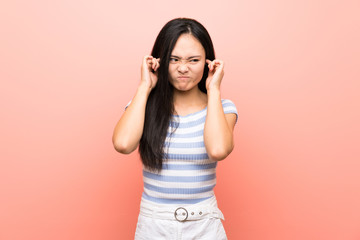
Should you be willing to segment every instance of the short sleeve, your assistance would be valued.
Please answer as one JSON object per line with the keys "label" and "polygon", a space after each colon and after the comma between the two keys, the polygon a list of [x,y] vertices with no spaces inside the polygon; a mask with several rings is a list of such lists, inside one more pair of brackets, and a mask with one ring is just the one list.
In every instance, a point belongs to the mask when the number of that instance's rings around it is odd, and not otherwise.
{"label": "short sleeve", "polygon": [[236,116],[236,123],[238,119],[238,114],[237,109],[235,105],[231,100],[227,99],[222,99],[222,103],[223,109],[225,114],[234,113]]}
{"label": "short sleeve", "polygon": [[125,107],[124,109],[125,111],[130,104],[132,100],[131,99]]}

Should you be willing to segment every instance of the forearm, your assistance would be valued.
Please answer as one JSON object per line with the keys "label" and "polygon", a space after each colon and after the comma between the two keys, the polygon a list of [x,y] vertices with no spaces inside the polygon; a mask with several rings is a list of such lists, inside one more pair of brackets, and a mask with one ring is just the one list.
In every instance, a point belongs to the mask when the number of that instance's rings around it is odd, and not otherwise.
{"label": "forearm", "polygon": [[130,104],[127,108],[118,122],[114,130],[112,139],[114,147],[117,151],[126,154],[133,152],[137,147],[143,132],[146,105],[150,90],[146,85],[140,84],[135,95]]}
{"label": "forearm", "polygon": [[216,160],[221,160],[225,158],[230,154],[233,148],[233,140],[232,131],[229,127],[222,107],[220,91],[221,90],[213,88],[215,89],[208,90],[208,102],[207,115],[204,128],[204,141],[207,152],[210,158]]}

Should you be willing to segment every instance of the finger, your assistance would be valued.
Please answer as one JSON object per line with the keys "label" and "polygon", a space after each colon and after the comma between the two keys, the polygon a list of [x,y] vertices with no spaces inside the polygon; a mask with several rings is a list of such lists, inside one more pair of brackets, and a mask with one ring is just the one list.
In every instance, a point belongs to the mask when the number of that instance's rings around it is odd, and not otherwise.
{"label": "finger", "polygon": [[208,65],[209,71],[211,71],[211,61],[209,60],[207,61],[206,61]]}
{"label": "finger", "polygon": [[157,64],[155,71],[160,67],[160,64],[158,59]]}
{"label": "finger", "polygon": [[157,65],[157,61],[154,57],[152,60],[152,67],[155,72],[155,69]]}
{"label": "finger", "polygon": [[213,60],[210,64],[210,70],[213,71],[214,69],[214,62]]}
{"label": "finger", "polygon": [[208,65],[209,70],[212,71],[212,61],[208,59],[206,59],[206,62]]}
{"label": "finger", "polygon": [[149,55],[147,55],[144,57],[144,61],[146,61],[146,62],[153,59],[153,57]]}
{"label": "finger", "polygon": [[149,67],[151,67],[152,58],[154,57],[150,56],[145,56],[144,59],[144,63]]}
{"label": "finger", "polygon": [[214,64],[218,65],[216,66],[223,65],[224,64],[222,60],[214,60]]}
{"label": "finger", "polygon": [[144,61],[149,62],[147,61],[152,61],[153,57],[151,55],[147,55],[144,57]]}
{"label": "finger", "polygon": [[221,65],[219,63],[214,61],[213,64],[213,66],[214,70],[219,69],[217,68]]}
{"label": "finger", "polygon": [[154,68],[153,66],[154,73],[156,71],[158,67],[158,63],[156,59],[154,62]]}
{"label": "finger", "polygon": [[215,69],[219,69],[223,68],[224,63],[223,62],[222,60],[215,60],[213,61],[214,67]]}

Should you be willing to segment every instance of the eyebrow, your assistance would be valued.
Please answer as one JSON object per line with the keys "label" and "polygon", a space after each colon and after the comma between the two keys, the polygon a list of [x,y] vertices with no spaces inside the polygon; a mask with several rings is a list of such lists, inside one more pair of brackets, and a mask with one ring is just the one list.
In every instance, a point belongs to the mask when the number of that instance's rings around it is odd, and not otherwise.
{"label": "eyebrow", "polygon": [[[196,56],[191,56],[186,59],[197,58],[201,57],[201,55],[200,55],[194,55]],[[180,57],[175,55],[171,55],[170,57],[173,57],[181,59],[180,58]]]}

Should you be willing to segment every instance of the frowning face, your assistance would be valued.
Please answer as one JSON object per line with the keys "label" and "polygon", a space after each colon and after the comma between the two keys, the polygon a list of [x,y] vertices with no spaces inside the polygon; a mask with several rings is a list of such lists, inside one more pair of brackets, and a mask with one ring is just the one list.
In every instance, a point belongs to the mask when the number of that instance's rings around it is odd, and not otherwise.
{"label": "frowning face", "polygon": [[202,79],[204,70],[205,62],[205,50],[199,40],[196,39],[193,35],[189,34],[182,34],[178,39],[171,54],[169,65],[169,80],[176,90],[183,91],[188,91],[194,89]]}

